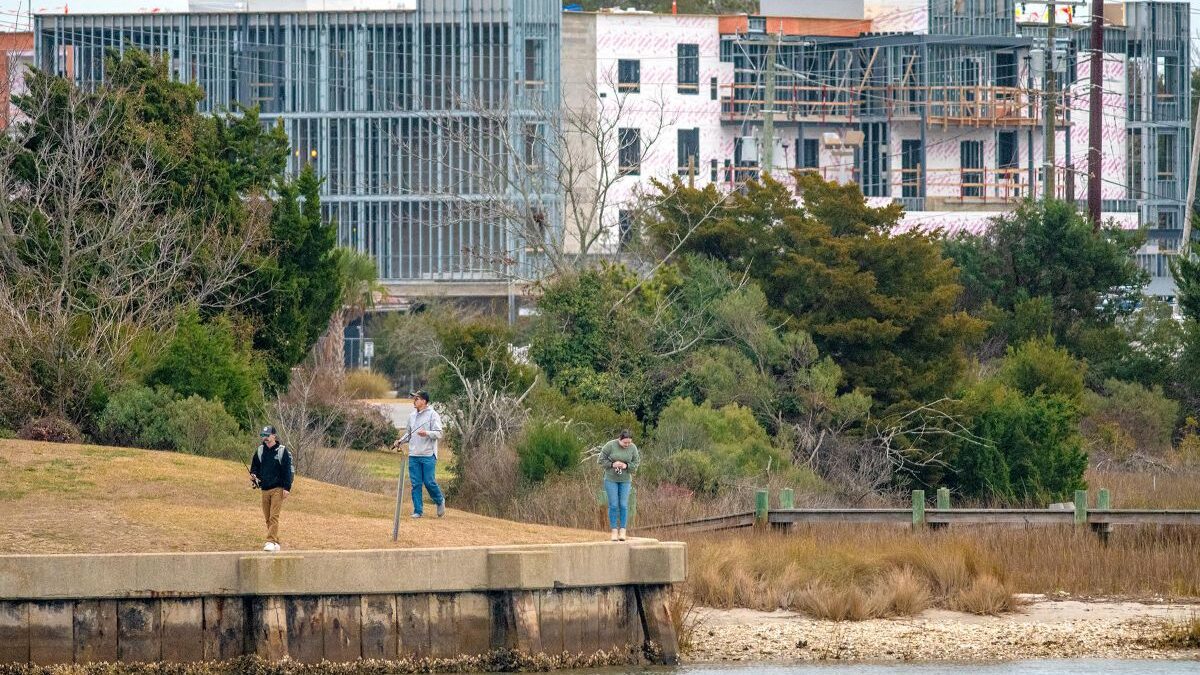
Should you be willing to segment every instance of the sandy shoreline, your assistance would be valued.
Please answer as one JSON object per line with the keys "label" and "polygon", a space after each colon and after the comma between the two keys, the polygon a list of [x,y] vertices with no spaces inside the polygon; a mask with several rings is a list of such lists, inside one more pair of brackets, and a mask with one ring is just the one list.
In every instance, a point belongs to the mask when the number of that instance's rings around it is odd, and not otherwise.
{"label": "sandy shoreline", "polygon": [[935,609],[914,617],[847,622],[813,620],[792,612],[702,609],[692,648],[685,658],[691,662],[788,661],[854,660],[859,661],[980,661],[1055,658],[1081,658],[1200,659],[1200,650],[1161,649],[1152,645],[1163,635],[1164,621],[1184,619],[1200,611],[1200,605],[1068,600],[1050,600],[1040,596],[1022,596],[1028,603],[1018,612],[998,617],[980,616]]}

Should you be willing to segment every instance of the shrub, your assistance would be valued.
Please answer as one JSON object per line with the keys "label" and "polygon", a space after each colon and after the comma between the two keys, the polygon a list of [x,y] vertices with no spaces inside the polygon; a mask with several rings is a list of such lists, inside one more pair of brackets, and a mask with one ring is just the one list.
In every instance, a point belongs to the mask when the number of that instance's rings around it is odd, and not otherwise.
{"label": "shrub", "polygon": [[344,445],[356,450],[375,450],[390,446],[399,436],[399,432],[390,420],[377,409],[369,405],[347,404],[323,412],[331,421],[328,432],[329,444],[335,446]]}
{"label": "shrub", "polygon": [[78,443],[82,441],[82,436],[78,429],[69,421],[58,417],[49,416],[32,420],[25,424],[18,432],[18,438],[31,441],[41,441],[57,443]]}
{"label": "shrub", "polygon": [[685,487],[696,493],[706,495],[714,495],[720,490],[720,472],[709,454],[696,450],[682,450],[674,453],[661,462],[661,467],[656,473],[659,480]]}
{"label": "shrub", "polygon": [[561,423],[533,422],[527,429],[523,438],[516,448],[519,461],[520,472],[528,480],[539,482],[551,475],[579,464],[584,445],[573,431]]}
{"label": "shrub", "polygon": [[[675,454],[687,450],[696,451],[706,456],[715,469],[720,479],[741,478],[763,478],[768,472],[806,482],[811,478],[811,474],[802,476],[784,453],[772,445],[770,438],[754,417],[751,410],[733,403],[716,410],[708,402],[697,406],[688,399],[675,399],[664,410],[652,438],[656,454],[664,465],[651,470],[666,472],[668,461],[677,469],[703,472],[693,458],[685,458],[678,464],[672,459]],[[696,479],[703,477],[702,473],[692,477]]]}
{"label": "shrub", "polygon": [[172,441],[167,422],[167,408],[176,398],[171,389],[163,387],[155,388],[139,386],[122,390],[110,397],[97,422],[98,437],[102,443],[119,446],[129,446],[150,449],[171,449]]}
{"label": "shrub", "polygon": [[606,404],[595,402],[574,402],[556,388],[545,384],[540,384],[532,390],[529,399],[529,408],[543,419],[561,419],[566,421],[589,446],[597,445],[613,438],[623,429],[634,430],[635,436],[642,426],[634,413],[628,410],[619,413]]}
{"label": "shrub", "polygon": [[1028,396],[1040,393],[1047,395],[1058,394],[1077,404],[1081,402],[1083,397],[1086,366],[1072,356],[1064,349],[1055,346],[1052,338],[1039,338],[1026,341],[1014,349],[1009,349],[998,374],[999,380]]}
{"label": "shrub", "polygon": [[391,382],[383,375],[366,370],[356,370],[347,374],[345,380],[346,393],[353,399],[378,399],[385,398],[392,389]]}
{"label": "shrub", "polygon": [[1092,440],[1105,431],[1128,439],[1129,450],[1139,450],[1159,457],[1170,450],[1173,431],[1179,415],[1179,404],[1166,397],[1159,387],[1148,388],[1139,384],[1110,379],[1104,383],[1104,395],[1089,392],[1086,398],[1089,414],[1083,421],[1084,433]]}
{"label": "shrub", "polygon": [[260,385],[266,377],[265,369],[254,361],[254,356],[247,340],[237,335],[231,322],[223,316],[206,323],[194,312],[184,317],[161,358],[149,374],[146,384],[168,386],[182,396],[198,395],[209,400],[220,400],[226,409],[242,421],[248,420],[256,398],[260,395]]}
{"label": "shrub", "polygon": [[994,379],[980,382],[968,392],[965,401],[970,430],[975,438],[962,438],[953,462],[956,486],[966,494],[1003,500],[1032,502],[1069,498],[1074,490],[1084,487],[1083,474],[1088,464],[1078,429],[1079,414],[1075,404],[1063,395],[1025,394]]}
{"label": "shrub", "polygon": [[175,449],[189,454],[230,459],[243,459],[247,445],[239,436],[239,423],[227,412],[220,401],[211,401],[196,395],[175,401],[167,407],[167,427]]}

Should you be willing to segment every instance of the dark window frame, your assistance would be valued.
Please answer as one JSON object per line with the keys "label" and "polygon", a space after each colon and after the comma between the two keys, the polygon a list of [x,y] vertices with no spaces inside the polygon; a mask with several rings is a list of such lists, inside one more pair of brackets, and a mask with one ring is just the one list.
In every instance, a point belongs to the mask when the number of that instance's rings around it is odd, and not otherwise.
{"label": "dark window frame", "polygon": [[677,92],[686,95],[699,95],[699,45],[694,43],[678,43],[677,48]]}
{"label": "dark window frame", "polygon": [[617,87],[618,91],[628,93],[636,93],[640,92],[640,59],[618,59],[618,78]]}
{"label": "dark window frame", "polygon": [[677,148],[678,174],[682,176],[688,175],[688,156],[694,158],[692,164],[692,171],[696,173],[700,172],[700,159],[699,155],[700,143],[700,127],[686,129],[677,129]]}
{"label": "dark window frame", "polygon": [[640,167],[642,159],[641,136],[639,128],[618,128],[619,149],[618,156],[618,171],[621,176],[631,175],[636,176],[640,175]]}

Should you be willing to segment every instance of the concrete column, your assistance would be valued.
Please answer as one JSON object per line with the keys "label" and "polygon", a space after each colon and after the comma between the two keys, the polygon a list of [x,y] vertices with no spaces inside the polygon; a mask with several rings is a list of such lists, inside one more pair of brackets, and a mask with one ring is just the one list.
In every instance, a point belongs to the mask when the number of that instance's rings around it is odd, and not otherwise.
{"label": "concrete column", "polygon": [[29,602],[0,601],[0,663],[28,663],[30,655],[29,634]]}

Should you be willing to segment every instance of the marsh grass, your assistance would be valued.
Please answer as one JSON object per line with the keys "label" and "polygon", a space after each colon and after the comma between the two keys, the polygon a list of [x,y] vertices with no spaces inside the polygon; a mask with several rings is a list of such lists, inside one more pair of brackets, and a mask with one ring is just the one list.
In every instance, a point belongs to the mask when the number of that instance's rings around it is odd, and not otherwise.
{"label": "marsh grass", "polygon": [[1161,641],[1161,646],[1186,649],[1200,649],[1200,613],[1193,611],[1190,615],[1177,619],[1168,620],[1165,625],[1164,635]]}
{"label": "marsh grass", "polygon": [[762,610],[789,609],[819,618],[850,620],[912,615],[933,607],[980,614],[1000,614],[1017,608],[1015,593],[1065,593],[1075,596],[1184,599],[1200,597],[1200,534],[1193,529],[1160,527],[1116,528],[1105,546],[1091,531],[1057,527],[1014,529],[988,527],[916,533],[901,528],[828,525],[798,527],[789,533],[746,530],[689,537],[689,584],[699,604],[721,608],[742,607]]}

